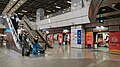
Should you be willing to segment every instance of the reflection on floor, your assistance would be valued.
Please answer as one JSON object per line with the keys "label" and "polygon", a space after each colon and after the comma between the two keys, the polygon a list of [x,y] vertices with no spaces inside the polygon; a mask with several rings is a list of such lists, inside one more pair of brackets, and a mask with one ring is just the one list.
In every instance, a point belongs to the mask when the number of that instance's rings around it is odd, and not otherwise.
{"label": "reflection on floor", "polygon": [[70,48],[70,46],[54,46],[54,49],[47,49],[46,54],[44,55],[38,56],[40,57],[36,57],[30,56],[32,57],[22,57],[21,54],[18,53],[12,50],[7,49],[3,48],[0,48],[0,67],[115,67],[113,66],[118,67],[120,67],[120,55],[109,54],[109,52],[105,52],[101,50],[95,51],[94,50],[82,49]]}

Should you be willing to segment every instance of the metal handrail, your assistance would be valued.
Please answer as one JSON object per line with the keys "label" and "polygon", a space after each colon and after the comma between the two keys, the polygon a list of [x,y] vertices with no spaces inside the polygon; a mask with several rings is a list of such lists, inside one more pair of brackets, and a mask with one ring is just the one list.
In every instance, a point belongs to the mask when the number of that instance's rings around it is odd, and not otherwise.
{"label": "metal handrail", "polygon": [[[17,43],[17,39],[19,43],[19,45],[20,47],[21,42],[18,36],[14,27],[10,18],[11,17],[6,16],[8,17],[6,19],[9,27],[12,32],[11,32],[14,40],[15,42],[16,45]],[[17,46],[15,46],[19,49],[21,49],[21,48]],[[15,39],[14,37],[15,34]]]}

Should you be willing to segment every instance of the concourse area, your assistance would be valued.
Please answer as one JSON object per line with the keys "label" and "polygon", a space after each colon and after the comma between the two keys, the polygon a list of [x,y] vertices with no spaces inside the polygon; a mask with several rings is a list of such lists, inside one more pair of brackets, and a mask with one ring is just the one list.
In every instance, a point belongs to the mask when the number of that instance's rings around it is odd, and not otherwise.
{"label": "concourse area", "polygon": [[103,51],[94,51],[86,49],[79,49],[71,48],[68,46],[55,46],[55,48],[50,50],[47,50],[45,55],[38,56],[22,57],[21,54],[13,50],[4,48],[0,48],[0,60],[1,58],[0,63],[1,63],[0,66],[3,67],[22,67],[20,66],[25,67],[41,67],[39,66],[46,67],[55,67],[53,66],[62,67],[60,66],[65,67],[74,67],[72,66],[77,67],[83,67],[81,66],[88,67],[112,67],[114,66],[119,67],[120,61],[120,56],[118,55],[110,54]]}
{"label": "concourse area", "polygon": [[0,67],[120,67],[120,1],[118,0],[0,0]]}

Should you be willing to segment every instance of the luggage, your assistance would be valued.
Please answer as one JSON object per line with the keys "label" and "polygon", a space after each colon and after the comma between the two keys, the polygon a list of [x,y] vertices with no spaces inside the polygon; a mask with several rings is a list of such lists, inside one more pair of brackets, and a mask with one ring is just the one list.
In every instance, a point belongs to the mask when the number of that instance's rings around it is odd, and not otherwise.
{"label": "luggage", "polygon": [[30,51],[27,51],[26,54],[26,56],[30,56]]}

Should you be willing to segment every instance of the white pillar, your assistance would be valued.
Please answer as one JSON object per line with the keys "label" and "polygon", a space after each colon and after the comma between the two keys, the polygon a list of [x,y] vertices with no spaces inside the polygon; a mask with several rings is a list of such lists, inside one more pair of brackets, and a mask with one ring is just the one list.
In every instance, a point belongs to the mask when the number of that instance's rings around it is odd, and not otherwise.
{"label": "white pillar", "polygon": [[38,22],[43,19],[44,19],[44,9],[40,8],[36,11],[37,18],[37,22]]}
{"label": "white pillar", "polygon": [[[82,25],[78,26],[75,26],[71,27],[71,31],[72,37],[71,36],[72,40],[71,38],[72,47],[80,48],[84,48],[85,46],[85,30],[82,26]],[[81,44],[78,44],[78,38],[80,38]],[[78,33],[78,30],[82,32],[80,34],[82,35],[78,35],[79,31]]]}

